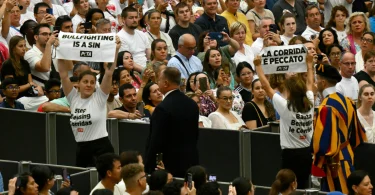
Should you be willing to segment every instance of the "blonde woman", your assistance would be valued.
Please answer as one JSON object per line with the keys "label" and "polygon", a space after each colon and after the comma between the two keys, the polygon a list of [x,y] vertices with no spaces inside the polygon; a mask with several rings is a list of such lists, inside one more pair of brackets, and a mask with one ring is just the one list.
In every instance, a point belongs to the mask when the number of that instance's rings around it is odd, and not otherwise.
{"label": "blonde woman", "polygon": [[240,22],[234,22],[230,27],[230,36],[239,43],[240,47],[239,48],[232,59],[235,63],[236,65],[241,62],[245,61],[250,63],[253,69],[254,69],[253,61],[254,59],[254,52],[251,46],[246,44],[245,43],[247,31],[245,24],[244,24]]}
{"label": "blonde woman", "polygon": [[361,39],[364,32],[366,32],[370,31],[370,26],[369,21],[365,14],[362,12],[354,12],[349,16],[348,23],[346,26],[347,37],[340,43],[342,47],[346,50],[351,52],[351,53],[355,54],[361,50],[360,46],[361,44]]}

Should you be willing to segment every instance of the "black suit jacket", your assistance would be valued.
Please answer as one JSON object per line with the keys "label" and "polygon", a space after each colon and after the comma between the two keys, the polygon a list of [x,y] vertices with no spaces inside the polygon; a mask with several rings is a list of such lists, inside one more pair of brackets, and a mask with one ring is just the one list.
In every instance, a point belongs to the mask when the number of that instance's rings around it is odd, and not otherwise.
{"label": "black suit jacket", "polygon": [[176,90],[167,95],[167,96],[155,109],[152,115],[150,125],[150,131],[146,146],[145,163],[145,168],[148,173],[152,173],[156,167],[156,154],[163,153],[163,161],[165,168],[169,171],[176,177],[184,177],[186,170],[192,166],[199,164],[197,145],[198,137],[198,129],[199,109],[196,103],[178,90]]}

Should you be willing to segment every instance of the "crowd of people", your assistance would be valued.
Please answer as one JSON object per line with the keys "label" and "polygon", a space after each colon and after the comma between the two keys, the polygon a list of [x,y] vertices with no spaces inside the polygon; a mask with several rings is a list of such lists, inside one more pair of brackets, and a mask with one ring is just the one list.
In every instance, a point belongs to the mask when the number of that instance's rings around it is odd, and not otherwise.
{"label": "crowd of people", "polygon": [[[0,0],[1,31],[0,42],[1,82],[0,107],[40,112],[55,112],[70,113],[70,124],[77,144],[76,165],[82,167],[97,166],[102,181],[97,189],[105,188],[117,194],[125,194],[125,188],[118,187],[121,180],[126,184],[128,193],[141,194],[146,188],[146,173],[151,174],[149,184],[156,182],[165,195],[174,188],[184,190],[184,194],[205,193],[218,187],[216,183],[195,182],[195,187],[152,179],[152,175],[170,178],[167,173],[177,177],[185,177],[190,168],[199,165],[197,142],[199,135],[199,127],[232,130],[255,129],[266,126],[273,121],[280,121],[280,144],[282,151],[282,171],[277,175],[289,181],[273,194],[288,192],[296,188],[305,189],[309,186],[310,174],[314,183],[319,183],[318,178],[322,178],[321,189],[325,191],[339,191],[348,195],[365,180],[366,186],[371,186],[365,173],[353,172],[354,148],[365,142],[375,143],[375,50],[375,7],[371,2],[362,0],[266,0],[153,0],[72,0]],[[116,156],[109,140],[106,125],[106,118],[126,119],[150,123],[150,132],[147,141],[144,166],[126,163]],[[115,37],[115,50],[113,62],[99,62],[84,58],[79,61],[55,58],[61,42],[58,37],[60,32],[91,35],[96,34],[107,34]],[[286,46],[301,45],[307,50],[305,64],[307,72],[295,72],[291,70],[281,74],[265,74],[262,65],[262,53],[268,47]],[[22,189],[26,192],[29,186],[39,186],[39,192],[47,192],[53,178],[48,173],[47,185],[39,182],[37,176],[26,173],[10,182],[15,191]],[[245,187],[237,187],[235,183],[246,183],[244,194],[253,193],[252,184],[247,180],[238,178],[232,182],[238,193]],[[162,166],[154,160],[163,153]]]}

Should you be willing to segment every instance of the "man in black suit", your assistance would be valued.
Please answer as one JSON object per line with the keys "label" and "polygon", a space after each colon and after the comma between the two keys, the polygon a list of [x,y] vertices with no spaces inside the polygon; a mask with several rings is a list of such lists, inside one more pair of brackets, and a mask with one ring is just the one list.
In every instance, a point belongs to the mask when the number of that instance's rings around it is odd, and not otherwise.
{"label": "man in black suit", "polygon": [[196,103],[181,92],[179,91],[179,87],[181,79],[181,75],[178,69],[173,67],[167,67],[161,74],[158,83],[160,91],[165,95],[164,99],[155,109],[151,117],[150,132],[146,148],[145,161],[145,165],[147,173],[152,173],[156,167],[156,155],[163,152],[163,162],[167,170],[176,177],[184,177],[187,169],[199,163],[197,146],[198,136],[198,126],[199,110]]}

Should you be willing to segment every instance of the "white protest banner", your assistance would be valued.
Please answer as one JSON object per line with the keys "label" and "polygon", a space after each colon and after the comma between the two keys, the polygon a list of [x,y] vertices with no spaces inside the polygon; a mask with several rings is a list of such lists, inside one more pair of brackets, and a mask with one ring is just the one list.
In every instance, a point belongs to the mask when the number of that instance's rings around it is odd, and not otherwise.
{"label": "white protest banner", "polygon": [[114,60],[116,48],[116,39],[114,33],[106,34],[86,34],[70,33],[66,33],[59,31],[59,45],[56,50],[56,58],[61,59],[81,61],[102,62],[113,62]]}
{"label": "white protest banner", "polygon": [[268,47],[264,48],[261,53],[262,57],[262,67],[265,74],[283,73],[290,72],[307,72],[306,59],[306,55],[308,51],[306,47],[302,43],[297,45],[283,46],[276,46]]}

